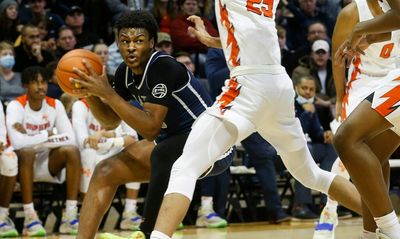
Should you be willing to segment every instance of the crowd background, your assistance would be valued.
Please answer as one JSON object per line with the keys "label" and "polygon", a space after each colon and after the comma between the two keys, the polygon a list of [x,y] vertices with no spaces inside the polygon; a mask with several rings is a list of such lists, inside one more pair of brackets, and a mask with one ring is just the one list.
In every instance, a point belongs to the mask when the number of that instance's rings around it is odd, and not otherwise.
{"label": "crowd background", "polygon": [[[226,65],[222,52],[216,49],[209,49],[188,33],[187,28],[193,24],[185,19],[194,14],[201,16],[209,33],[214,36],[218,36],[213,0],[86,0],[82,1],[72,0],[0,0],[0,98],[5,112],[9,104],[16,98],[26,93],[26,87],[22,84],[21,76],[26,68],[33,66],[45,67],[49,78],[47,96],[58,99],[62,102],[69,118],[76,99],[63,93],[59,87],[54,73],[59,59],[70,50],[84,48],[92,51],[99,55],[107,67],[107,75],[111,78],[122,60],[115,39],[113,24],[122,12],[138,9],[145,9],[153,14],[159,25],[159,32],[156,48],[174,56],[196,75],[214,98],[218,95],[225,79],[229,78],[229,70]],[[280,0],[275,18],[281,53],[282,64],[293,81],[296,92],[296,114],[300,119],[312,153],[322,168],[330,170],[336,156],[332,143],[332,135],[330,124],[333,119],[336,97],[331,65],[331,39],[337,15],[352,0]],[[255,171],[249,170],[236,171],[231,173],[243,175],[249,173],[254,176],[245,176],[248,182],[259,185],[266,210],[255,220],[267,220],[278,223],[288,220],[292,217],[302,220],[316,220],[326,199],[322,194],[315,200],[315,194],[298,183],[294,183],[293,202],[289,209],[282,206],[275,174],[279,175],[284,171],[279,165],[279,158],[272,146],[255,134],[242,142],[243,148],[240,152],[242,163],[248,167],[255,167]],[[193,200],[200,206],[192,206],[193,210],[199,210],[199,226],[209,226],[204,218],[215,211],[219,215],[216,219],[222,226],[227,224],[220,221],[227,217],[227,206],[228,195],[231,191],[232,178],[229,170],[222,175],[199,182],[197,193],[199,200]],[[342,216],[350,216],[345,211]]]}

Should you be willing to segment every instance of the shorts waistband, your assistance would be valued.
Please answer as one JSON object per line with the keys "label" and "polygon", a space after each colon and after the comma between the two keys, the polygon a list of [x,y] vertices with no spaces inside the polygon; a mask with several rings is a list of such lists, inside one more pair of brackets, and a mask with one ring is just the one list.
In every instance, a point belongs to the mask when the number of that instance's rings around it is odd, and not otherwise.
{"label": "shorts waistband", "polygon": [[252,66],[238,66],[232,69],[230,73],[230,77],[234,77],[244,75],[264,74],[282,74],[286,73],[285,69],[283,66],[279,65],[254,65]]}

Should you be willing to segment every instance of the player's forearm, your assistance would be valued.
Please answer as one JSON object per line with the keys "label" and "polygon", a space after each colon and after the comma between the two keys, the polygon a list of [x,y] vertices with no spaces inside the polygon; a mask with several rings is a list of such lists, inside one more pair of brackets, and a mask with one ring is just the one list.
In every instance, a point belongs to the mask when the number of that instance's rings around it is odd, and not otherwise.
{"label": "player's forearm", "polygon": [[393,9],[391,10],[390,10],[384,14],[373,18],[373,19],[366,21],[360,22],[356,25],[354,29],[354,33],[356,33],[360,35],[367,34],[365,35],[371,34],[375,34],[386,33],[391,32],[400,28],[400,13],[396,13]]}
{"label": "player's forearm", "polygon": [[115,129],[120,124],[121,120],[121,119],[114,111],[110,106],[104,103],[97,97],[92,96],[86,98],[89,105],[92,113],[102,126],[104,128],[108,130]]}
{"label": "player's forearm", "polygon": [[117,95],[109,97],[107,103],[114,111],[120,118],[122,120],[131,127],[137,131],[140,135],[149,140],[154,140],[159,134],[161,127],[162,121],[160,125],[154,117],[154,115],[149,111],[139,109],[127,102]]}
{"label": "player's forearm", "polygon": [[222,45],[219,37],[209,37],[206,42],[202,42],[209,47],[216,48],[220,48],[218,49],[222,48]]}
{"label": "player's forearm", "polygon": [[333,76],[336,93],[336,101],[342,102],[343,98],[345,94],[346,80],[345,75],[345,71],[344,66],[338,66],[334,64],[333,67]]}
{"label": "player's forearm", "polygon": [[366,37],[368,44],[372,44],[382,42],[387,41],[391,39],[391,32],[385,32],[387,33],[373,34],[367,35]]}

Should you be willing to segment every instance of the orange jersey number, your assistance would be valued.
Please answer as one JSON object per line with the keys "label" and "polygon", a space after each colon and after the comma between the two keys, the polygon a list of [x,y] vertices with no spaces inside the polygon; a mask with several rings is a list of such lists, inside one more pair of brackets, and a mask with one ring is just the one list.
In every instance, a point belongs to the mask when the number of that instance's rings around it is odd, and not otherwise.
{"label": "orange jersey number", "polygon": [[389,43],[383,46],[381,51],[380,56],[381,57],[385,59],[389,58],[393,49],[394,45],[394,43]]}
{"label": "orange jersey number", "polygon": [[256,13],[258,15],[262,15],[268,18],[272,18],[273,16],[273,0],[247,0],[247,4],[246,6],[248,11]]}

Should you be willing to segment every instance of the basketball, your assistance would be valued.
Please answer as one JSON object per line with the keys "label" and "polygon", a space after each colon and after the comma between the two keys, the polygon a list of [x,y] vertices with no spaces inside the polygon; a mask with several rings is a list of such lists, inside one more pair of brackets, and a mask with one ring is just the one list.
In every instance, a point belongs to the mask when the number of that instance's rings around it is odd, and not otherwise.
{"label": "basketball", "polygon": [[87,62],[91,65],[93,69],[97,74],[101,75],[103,66],[102,62],[99,56],[92,52],[88,50],[82,49],[76,49],[70,51],[63,56],[59,61],[55,72],[59,86],[64,92],[68,94],[79,98],[82,97],[81,95],[72,93],[74,92],[72,91],[81,87],[77,84],[70,83],[70,78],[79,79],[79,75],[73,72],[73,68],[75,67],[84,72],[88,73],[85,67],[82,62],[82,59],[86,59]]}

